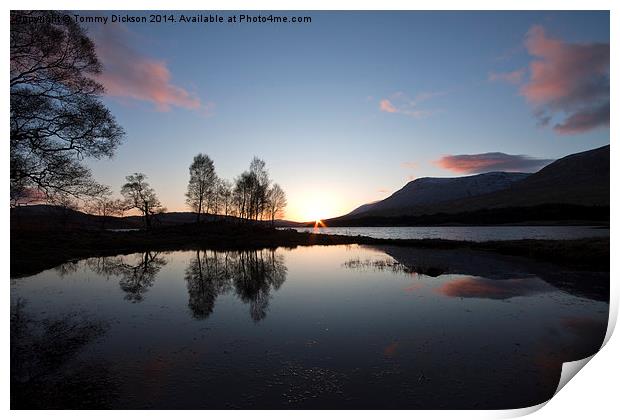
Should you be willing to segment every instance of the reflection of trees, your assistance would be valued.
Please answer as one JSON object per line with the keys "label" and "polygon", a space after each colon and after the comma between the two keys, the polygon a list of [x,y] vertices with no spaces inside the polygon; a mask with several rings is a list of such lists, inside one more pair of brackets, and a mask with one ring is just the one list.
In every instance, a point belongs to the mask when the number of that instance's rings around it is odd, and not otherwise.
{"label": "reflection of trees", "polygon": [[87,264],[89,268],[98,274],[105,275],[112,275],[122,277],[119,281],[120,288],[126,293],[125,299],[134,302],[139,302],[143,300],[144,295],[152,285],[161,268],[167,264],[166,259],[160,256],[158,252],[145,252],[128,256],[110,257],[95,258],[87,260]]}
{"label": "reflection of trees", "polygon": [[261,321],[266,315],[272,290],[278,290],[286,279],[286,269],[282,255],[276,254],[275,250],[251,250],[230,252],[198,251],[186,270],[185,277],[187,284],[189,296],[189,306],[195,317],[200,319],[208,317],[212,313],[217,296],[232,289],[243,302],[249,304],[251,317],[255,321]]}
{"label": "reflection of trees", "polygon": [[58,274],[61,277],[75,273],[78,269],[80,264],[76,261],[69,261],[58,266],[54,269]]}
{"label": "reflection of trees", "polygon": [[229,253],[222,253],[206,251],[196,251],[196,257],[191,260],[185,272],[185,279],[187,283],[189,298],[189,306],[195,318],[202,319],[207,318],[213,311],[216,298],[219,294],[224,293],[230,289],[230,268]]}
{"label": "reflection of trees", "polygon": [[106,408],[114,397],[116,388],[105,363],[86,360],[77,361],[83,349],[106,332],[107,328],[105,324],[91,320],[83,313],[71,313],[53,318],[36,319],[25,310],[25,302],[21,299],[11,305],[10,347],[11,387],[11,408],[16,409],[31,409]]}

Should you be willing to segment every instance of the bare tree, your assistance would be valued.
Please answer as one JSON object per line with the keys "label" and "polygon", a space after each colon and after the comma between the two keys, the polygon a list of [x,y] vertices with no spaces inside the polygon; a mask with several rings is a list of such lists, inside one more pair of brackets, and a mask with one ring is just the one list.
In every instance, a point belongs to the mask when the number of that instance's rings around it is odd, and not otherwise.
{"label": "bare tree", "polygon": [[242,219],[251,219],[252,204],[253,200],[252,195],[253,186],[255,183],[255,178],[249,171],[245,171],[235,180],[234,197],[234,201],[235,203],[237,216]]}
{"label": "bare tree", "polygon": [[257,157],[254,157],[250,164],[250,172],[253,181],[251,191],[251,213],[250,218],[257,220],[262,216],[265,208],[267,193],[270,182],[265,162]]}
{"label": "bare tree", "polygon": [[106,222],[112,217],[123,215],[124,203],[119,199],[112,198],[112,192],[109,187],[105,187],[100,193],[95,196],[90,198],[85,204],[84,209],[89,213],[100,217],[102,229],[105,229]]}
{"label": "bare tree", "polygon": [[208,210],[212,197],[216,191],[216,181],[217,179],[213,162],[206,154],[197,154],[194,158],[189,170],[190,174],[190,178],[186,195],[186,201],[190,208],[197,213],[197,222],[200,222],[200,217],[204,210]]}
{"label": "bare tree", "polygon": [[121,193],[125,199],[124,208],[128,210],[135,209],[139,210],[142,214],[144,218],[146,228],[150,229],[152,225],[152,217],[160,212],[162,206],[155,192],[146,181],[147,176],[141,173],[135,173],[126,177],[127,182],[121,187]]}
{"label": "bare tree", "polygon": [[91,194],[100,187],[93,180],[89,169],[82,164],[82,159],[111,157],[124,136],[124,132],[100,99],[105,89],[92,78],[101,72],[101,65],[95,53],[95,47],[81,26],[71,19],[64,19],[61,13],[53,11],[12,11],[10,30],[10,176],[12,197],[29,188],[37,189],[48,195],[60,193],[78,197]]}
{"label": "bare tree", "polygon": [[220,204],[220,210],[224,216],[229,216],[231,213],[233,204],[232,201],[233,196],[232,185],[230,181],[224,179],[220,179],[218,185],[218,193]]}
{"label": "bare tree", "polygon": [[284,215],[284,210],[287,204],[286,194],[279,185],[280,184],[275,183],[267,192],[267,205],[266,205],[268,216],[273,226],[276,218],[282,218]]}

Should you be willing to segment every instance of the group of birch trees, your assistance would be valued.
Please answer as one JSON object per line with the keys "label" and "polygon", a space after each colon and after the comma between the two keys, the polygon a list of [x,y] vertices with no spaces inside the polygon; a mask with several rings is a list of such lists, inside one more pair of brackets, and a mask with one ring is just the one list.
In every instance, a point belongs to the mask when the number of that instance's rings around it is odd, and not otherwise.
{"label": "group of birch trees", "polygon": [[277,218],[281,218],[287,203],[285,193],[277,183],[272,184],[264,161],[256,157],[251,161],[249,169],[245,171],[232,182],[218,177],[212,159],[204,154],[199,154],[194,157],[189,169],[190,178],[186,195],[186,203],[196,213],[198,223],[204,214],[231,216],[246,220],[262,220],[274,222]]}

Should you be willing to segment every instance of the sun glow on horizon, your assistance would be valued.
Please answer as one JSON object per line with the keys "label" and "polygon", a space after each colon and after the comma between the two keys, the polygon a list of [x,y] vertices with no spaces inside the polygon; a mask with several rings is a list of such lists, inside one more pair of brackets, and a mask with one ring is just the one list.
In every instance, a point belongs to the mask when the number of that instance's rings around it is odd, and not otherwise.
{"label": "sun glow on horizon", "polygon": [[334,193],[326,191],[321,189],[321,190],[302,193],[300,197],[292,197],[287,211],[291,220],[302,222],[314,222],[316,226],[323,225],[323,220],[342,215],[346,213],[349,206],[346,206],[341,197]]}

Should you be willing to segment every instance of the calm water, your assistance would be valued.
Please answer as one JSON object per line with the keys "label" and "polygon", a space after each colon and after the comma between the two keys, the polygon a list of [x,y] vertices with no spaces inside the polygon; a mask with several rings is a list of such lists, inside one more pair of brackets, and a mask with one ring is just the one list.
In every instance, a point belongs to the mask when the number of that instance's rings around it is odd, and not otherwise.
{"label": "calm water", "polygon": [[462,250],[417,250],[397,247],[319,246],[287,249],[236,252],[192,251],[165,253],[152,252],[79,261],[11,282],[11,370],[13,407],[208,408],[515,408],[537,404],[551,397],[558,383],[562,362],[585,357],[599,349],[607,326],[609,273],[573,272],[526,260]]}
{"label": "calm water", "polygon": [[609,237],[610,233],[609,228],[604,228],[584,226],[442,226],[438,227],[337,227],[313,228],[294,228],[301,232],[313,232],[354,236],[359,235],[385,239],[422,239],[427,238],[452,240],[481,241],[535,239],[575,239],[595,237]]}

